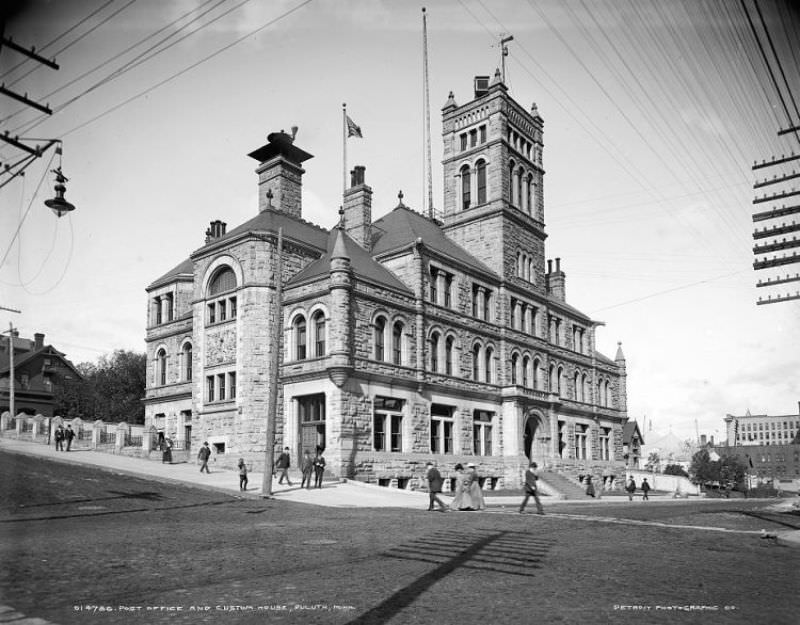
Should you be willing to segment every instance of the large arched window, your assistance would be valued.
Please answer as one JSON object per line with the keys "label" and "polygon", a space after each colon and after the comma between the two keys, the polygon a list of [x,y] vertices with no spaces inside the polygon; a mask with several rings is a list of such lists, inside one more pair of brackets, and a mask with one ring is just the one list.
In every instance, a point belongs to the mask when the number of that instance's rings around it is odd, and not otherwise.
{"label": "large arched window", "polygon": [[448,336],[445,343],[445,373],[448,375],[454,375],[454,345],[455,341],[453,336]]}
{"label": "large arched window", "polygon": [[510,364],[511,372],[511,384],[516,385],[517,383],[518,375],[517,371],[519,363],[519,357],[516,353],[512,355]]}
{"label": "large arched window", "polygon": [[509,202],[512,206],[517,204],[517,198],[515,195],[516,190],[515,179],[515,164],[512,160],[509,164]]}
{"label": "large arched window", "polygon": [[473,347],[472,353],[473,357],[472,368],[473,380],[478,381],[480,377],[481,357],[481,345],[477,343]]}
{"label": "large arched window", "polygon": [[166,385],[167,375],[167,355],[165,349],[161,348],[157,353],[157,385]]}
{"label": "large arched window", "polygon": [[522,363],[522,385],[526,388],[530,386],[530,359],[528,356],[524,356]]}
{"label": "large arched window", "polygon": [[565,384],[564,371],[563,367],[559,366],[557,372],[557,391],[559,396],[562,396],[562,392],[564,391],[566,386]]}
{"label": "large arched window", "polygon": [[486,162],[483,160],[479,160],[476,165],[477,189],[477,204],[484,204],[487,200],[487,190],[486,167]]}
{"label": "large arched window", "polygon": [[532,215],[535,215],[535,208],[533,202],[532,188],[533,186],[533,175],[529,174],[525,179],[525,183],[526,203],[525,201],[527,212]]}
{"label": "large arched window", "polygon": [[306,359],[307,355],[307,325],[305,317],[302,315],[298,315],[293,322],[293,327],[295,343],[295,360],[301,360]]}
{"label": "large arched window", "polygon": [[374,335],[375,359],[381,361],[385,360],[385,340],[386,318],[381,316],[375,319]]}
{"label": "large arched window", "polygon": [[440,334],[437,332],[432,332],[430,339],[430,352],[431,372],[439,372],[439,360],[440,338]]}
{"label": "large arched window", "polygon": [[580,373],[576,372],[574,375],[574,399],[577,401],[583,401],[582,396],[582,389]]}
{"label": "large arched window", "polygon": [[314,331],[314,355],[317,357],[321,357],[325,355],[326,351],[326,322],[323,310],[319,310],[313,314],[312,320]]}
{"label": "large arched window", "polygon": [[192,344],[187,342],[182,348],[183,368],[183,377],[184,381],[192,381]]}
{"label": "large arched window", "polygon": [[225,266],[218,269],[210,281],[208,291],[208,296],[212,296],[232,290],[236,288],[236,278],[232,268]]}
{"label": "large arched window", "polygon": [[461,179],[461,187],[462,209],[465,210],[470,208],[471,200],[471,175],[469,166],[465,165],[460,169]]}
{"label": "large arched window", "polygon": [[403,335],[404,327],[402,322],[396,321],[393,325],[392,345],[393,357],[393,362],[396,366],[402,364],[403,354]]}
{"label": "large arched window", "polygon": [[540,369],[541,364],[539,359],[534,359],[533,363],[532,378],[532,384],[534,389],[539,390],[543,390],[542,385]]}
{"label": "large arched window", "polygon": [[494,381],[493,370],[493,352],[492,348],[487,348],[485,351],[485,363],[484,367],[485,375],[485,380],[487,383],[491,383]]}

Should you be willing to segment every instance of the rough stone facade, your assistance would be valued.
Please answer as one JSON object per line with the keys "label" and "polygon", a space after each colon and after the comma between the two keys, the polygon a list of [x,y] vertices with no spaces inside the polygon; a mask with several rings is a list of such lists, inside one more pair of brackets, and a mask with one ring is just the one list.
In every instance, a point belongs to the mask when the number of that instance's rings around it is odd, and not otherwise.
{"label": "rough stone facade", "polygon": [[[196,447],[208,440],[218,462],[232,467],[241,456],[256,470],[264,466],[267,417],[275,418],[274,449],[290,448],[294,466],[304,450],[324,449],[328,470],[335,475],[401,487],[420,486],[426,461],[435,460],[449,477],[457,464],[475,463],[488,487],[518,487],[529,460],[565,473],[615,471],[623,465],[622,428],[626,421],[625,361],[620,349],[614,361],[595,351],[595,321],[567,304],[560,260],[546,262],[542,165],[543,121],[534,107],[529,113],[511,98],[497,76],[491,86],[461,107],[452,95],[443,109],[445,194],[442,221],[419,215],[403,204],[372,222],[372,193],[359,166],[344,197],[339,226],[329,232],[302,220],[301,187],[304,161],[312,158],[282,132],[270,135],[268,143],[249,155],[259,161],[259,215],[228,233],[223,222],[213,222],[204,246],[148,287],[147,347],[152,368],[145,401],[147,423]],[[267,415],[272,392],[277,392],[275,415]],[[165,301],[175,310],[165,315]]]}

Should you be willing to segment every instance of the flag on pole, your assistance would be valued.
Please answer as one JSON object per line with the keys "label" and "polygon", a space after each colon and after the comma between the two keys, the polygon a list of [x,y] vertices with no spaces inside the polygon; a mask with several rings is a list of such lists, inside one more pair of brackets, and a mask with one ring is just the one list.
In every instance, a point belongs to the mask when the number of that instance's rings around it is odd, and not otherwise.
{"label": "flag on pole", "polygon": [[351,137],[363,138],[363,136],[360,127],[347,115],[345,115],[346,119],[347,129],[347,134],[348,138]]}

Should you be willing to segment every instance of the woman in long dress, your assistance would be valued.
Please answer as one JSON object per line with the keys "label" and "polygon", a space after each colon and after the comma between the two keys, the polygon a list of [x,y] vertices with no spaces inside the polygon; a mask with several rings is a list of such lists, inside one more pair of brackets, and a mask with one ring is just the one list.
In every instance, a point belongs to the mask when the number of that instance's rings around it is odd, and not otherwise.
{"label": "woman in long dress", "polygon": [[464,473],[463,466],[459,463],[455,465],[454,469],[456,473],[454,490],[453,488],[454,497],[450,504],[450,508],[455,511],[462,509],[464,493],[463,489]]}
{"label": "woman in long dress", "polygon": [[485,508],[485,504],[476,467],[473,463],[468,463],[464,478],[464,489],[468,496],[465,495],[464,502],[466,510],[481,510]]}

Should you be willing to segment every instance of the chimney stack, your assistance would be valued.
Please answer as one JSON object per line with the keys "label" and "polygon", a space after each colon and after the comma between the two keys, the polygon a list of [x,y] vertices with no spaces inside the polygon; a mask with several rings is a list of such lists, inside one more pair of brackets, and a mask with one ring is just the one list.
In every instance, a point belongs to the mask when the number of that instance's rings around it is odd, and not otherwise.
{"label": "chimney stack", "polygon": [[566,299],[565,294],[565,273],[561,270],[560,263],[560,257],[555,259],[555,271],[553,271],[553,267],[552,260],[548,260],[548,272],[545,277],[548,294],[560,301],[565,302]]}
{"label": "chimney stack", "polygon": [[301,164],[314,156],[293,145],[297,129],[293,127],[291,136],[282,131],[269,134],[265,145],[250,153],[249,156],[260,162],[256,172],[259,177],[259,213],[270,209],[288,213],[298,218],[302,218],[302,201],[301,196],[302,176],[305,172]]}
{"label": "chimney stack", "polygon": [[34,350],[37,351],[43,348],[45,335],[42,333],[34,333]]}
{"label": "chimney stack", "polygon": [[355,166],[351,173],[351,187],[344,192],[343,205],[343,214],[344,227],[347,234],[363,248],[370,252],[371,246],[371,217],[372,189],[365,182],[365,166]]}
{"label": "chimney stack", "polygon": [[226,234],[226,223],[220,220],[216,220],[211,222],[209,227],[206,231],[206,244],[221,238]]}

